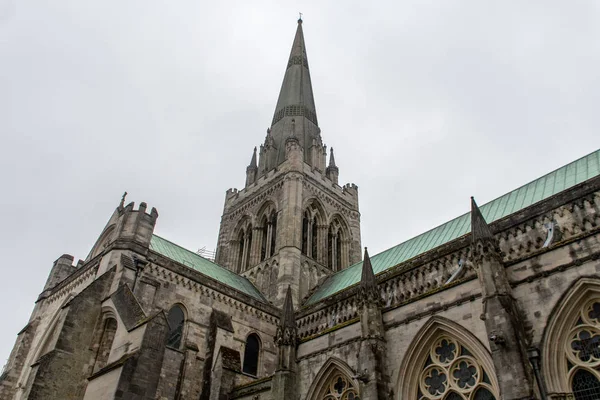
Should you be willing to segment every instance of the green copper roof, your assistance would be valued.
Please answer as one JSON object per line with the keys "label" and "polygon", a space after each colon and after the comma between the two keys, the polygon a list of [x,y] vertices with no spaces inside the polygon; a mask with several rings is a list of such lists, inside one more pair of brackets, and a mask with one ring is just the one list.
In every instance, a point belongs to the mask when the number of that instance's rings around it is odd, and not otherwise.
{"label": "green copper roof", "polygon": [[168,258],[191,268],[223,284],[264,302],[264,298],[258,290],[249,280],[226,269],[200,256],[195,253],[173,243],[154,234],[151,239],[150,249]]}
{"label": "green copper roof", "polygon": [[[596,176],[600,175],[600,149],[592,153],[496,199],[480,207],[481,211],[487,222],[492,222],[514,213],[558,193]],[[470,213],[465,214],[435,228],[374,256],[370,257],[374,273],[379,273],[426,252],[460,237],[470,232]],[[308,300],[306,304],[312,304],[347,288],[359,282],[361,277],[362,261],[329,277]]]}

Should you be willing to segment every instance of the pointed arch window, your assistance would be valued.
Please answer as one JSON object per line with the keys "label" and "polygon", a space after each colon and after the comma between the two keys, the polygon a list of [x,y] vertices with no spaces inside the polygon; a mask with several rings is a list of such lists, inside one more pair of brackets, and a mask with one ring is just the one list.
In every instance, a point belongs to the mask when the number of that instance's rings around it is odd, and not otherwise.
{"label": "pointed arch window", "polygon": [[101,335],[99,341],[98,348],[94,365],[93,370],[95,372],[103,368],[107,364],[110,354],[117,329],[117,320],[112,317],[106,317],[103,323],[103,327]]}
{"label": "pointed arch window", "polygon": [[261,247],[260,262],[264,261],[267,257],[267,249],[269,230],[269,226],[266,215],[264,216],[262,220],[262,234]]}
{"label": "pointed arch window", "polygon": [[277,232],[277,212],[273,211],[270,218],[271,224],[270,246],[269,256],[272,257],[275,253],[276,244]]}
{"label": "pointed arch window", "polygon": [[334,271],[338,271],[348,265],[348,256],[345,244],[347,238],[339,220],[334,219],[329,226],[327,244],[328,242],[328,267]]}
{"label": "pointed arch window", "polygon": [[575,399],[580,400],[596,399],[600,398],[600,298],[596,298],[587,302],[578,312],[577,319],[568,335],[568,340],[564,347],[566,353],[569,379],[572,391]]}
{"label": "pointed arch window", "polygon": [[243,230],[241,230],[239,236],[239,246],[237,264],[237,270],[238,272],[242,272],[242,268],[244,264],[245,244],[245,235]]}
{"label": "pointed arch window", "polygon": [[170,310],[168,314],[167,321],[169,326],[169,330],[167,338],[167,346],[178,349],[182,346],[181,345],[183,335],[183,331],[185,320],[185,315],[183,309],[178,305],[174,305]]}
{"label": "pointed arch window", "polygon": [[360,400],[359,397],[357,388],[354,387],[349,379],[343,374],[338,372],[331,377],[328,383],[325,387],[325,393],[318,400]]}
{"label": "pointed arch window", "polygon": [[244,358],[242,372],[255,376],[259,375],[258,374],[258,368],[260,352],[260,340],[258,336],[254,333],[249,335],[246,341],[244,353]]}
{"label": "pointed arch window", "polygon": [[422,368],[417,391],[417,399],[422,400],[495,400],[499,398],[495,393],[487,372],[482,365],[465,346],[455,339],[445,335],[441,335],[435,340],[430,348],[428,357]]}
{"label": "pointed arch window", "polygon": [[302,227],[302,240],[301,253],[307,255],[308,253],[308,249],[309,231],[308,233],[309,227],[309,218],[308,211],[303,212]]}

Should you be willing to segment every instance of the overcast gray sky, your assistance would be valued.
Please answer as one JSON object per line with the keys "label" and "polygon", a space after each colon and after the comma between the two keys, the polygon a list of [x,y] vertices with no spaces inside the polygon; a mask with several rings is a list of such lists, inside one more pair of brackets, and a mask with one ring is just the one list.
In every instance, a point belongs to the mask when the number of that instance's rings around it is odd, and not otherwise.
{"label": "overcast gray sky", "polygon": [[471,194],[482,204],[600,147],[600,76],[600,1],[343,1],[308,1],[288,2],[246,1],[211,2],[196,0],[158,1],[0,0],[0,248],[3,260],[0,298],[5,315],[0,336],[0,361],[5,361],[43,286],[53,261],[65,252],[84,259],[126,189],[129,201],[145,201],[160,211],[156,233],[193,250],[206,246],[214,250],[226,188],[242,186],[253,146],[261,144],[272,116],[300,11],[304,12],[304,30],[319,119],[325,143],[335,148],[341,183],[354,182],[359,186],[363,242],[374,254],[468,211]]}

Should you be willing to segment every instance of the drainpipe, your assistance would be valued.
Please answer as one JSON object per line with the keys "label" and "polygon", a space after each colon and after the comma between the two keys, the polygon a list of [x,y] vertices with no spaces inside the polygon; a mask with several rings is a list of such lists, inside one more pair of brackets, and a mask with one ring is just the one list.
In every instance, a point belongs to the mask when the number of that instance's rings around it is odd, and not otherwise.
{"label": "drainpipe", "polygon": [[527,350],[527,355],[530,362],[533,368],[534,373],[537,384],[541,398],[541,400],[547,400],[547,395],[545,390],[544,383],[541,377],[539,364],[540,358],[539,349],[532,347]]}

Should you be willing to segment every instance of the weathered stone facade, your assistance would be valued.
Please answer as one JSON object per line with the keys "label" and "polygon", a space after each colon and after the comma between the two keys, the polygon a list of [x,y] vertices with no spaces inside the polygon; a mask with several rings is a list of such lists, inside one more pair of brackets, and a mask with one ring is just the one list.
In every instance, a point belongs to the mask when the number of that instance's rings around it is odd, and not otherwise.
{"label": "weathered stone facade", "polygon": [[[73,257],[64,254],[55,262],[27,325],[21,330],[0,379],[0,399],[197,399],[297,400],[468,399],[600,399],[600,150],[535,182],[520,195],[517,191],[479,208],[473,199],[471,213],[414,240],[410,256],[397,256],[409,246],[400,244],[393,254],[362,256],[357,187],[353,183],[340,187],[332,149],[327,163],[317,118],[300,20],[275,113],[264,144],[252,154],[244,190],[227,190],[215,264],[153,234],[159,212],[141,203],[138,209],[121,201],[86,260],[73,264]],[[585,173],[571,171],[585,164]]]}

